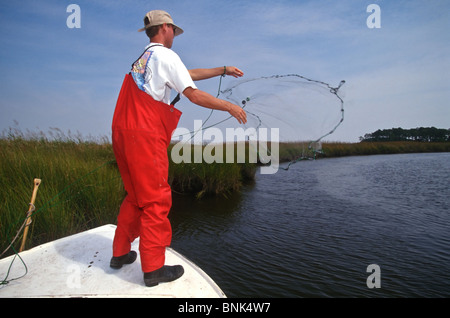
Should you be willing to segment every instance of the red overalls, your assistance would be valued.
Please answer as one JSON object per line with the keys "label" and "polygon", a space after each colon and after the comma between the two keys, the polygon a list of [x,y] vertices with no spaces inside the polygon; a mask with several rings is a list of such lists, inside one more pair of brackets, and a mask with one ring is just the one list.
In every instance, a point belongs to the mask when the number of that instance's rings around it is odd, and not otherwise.
{"label": "red overalls", "polygon": [[131,75],[126,74],[118,99],[112,123],[112,141],[114,153],[127,195],[121,206],[113,244],[113,256],[117,257],[127,254],[131,248],[131,243],[140,236],[140,243],[139,248],[143,272],[148,272],[161,268],[165,261],[165,248],[171,244],[172,232],[170,223],[167,217],[172,204],[171,189],[168,183],[168,171],[169,165],[167,149],[171,140],[171,136],[178,123],[181,112],[170,105],[155,100],[149,95],[137,87]]}

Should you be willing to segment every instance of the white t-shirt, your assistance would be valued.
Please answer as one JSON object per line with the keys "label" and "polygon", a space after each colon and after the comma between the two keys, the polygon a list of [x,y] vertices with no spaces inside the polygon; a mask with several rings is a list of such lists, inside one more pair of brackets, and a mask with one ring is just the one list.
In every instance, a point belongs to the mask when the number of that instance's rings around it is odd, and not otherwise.
{"label": "white t-shirt", "polygon": [[197,88],[194,83],[187,69],[177,54],[170,49],[166,48],[161,44],[157,43],[151,43],[145,47],[145,52],[133,65],[131,73],[138,87],[150,95],[156,100],[169,104],[171,96],[171,90],[175,89],[178,93],[182,94],[187,87]]}

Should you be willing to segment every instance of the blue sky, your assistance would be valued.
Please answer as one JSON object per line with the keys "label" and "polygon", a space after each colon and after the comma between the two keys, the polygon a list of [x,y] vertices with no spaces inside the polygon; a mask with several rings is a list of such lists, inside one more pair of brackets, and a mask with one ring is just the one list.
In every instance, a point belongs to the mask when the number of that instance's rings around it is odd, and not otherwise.
{"label": "blue sky", "polygon": [[[336,85],[344,79],[345,120],[342,126],[325,140],[357,142],[359,137],[376,130],[396,127],[409,128],[434,126],[440,128],[450,128],[450,39],[448,35],[450,4],[449,0],[369,1],[358,0],[270,1],[205,0],[147,1],[76,0],[0,1],[0,35],[2,44],[0,51],[0,132],[17,125],[21,130],[48,131],[51,127],[92,136],[108,136],[115,104],[123,78],[148,41],[144,33],[136,32],[142,27],[144,14],[151,9],[167,10],[185,33],[175,39],[173,50],[178,53],[188,68],[234,65],[244,70],[246,78],[294,73]],[[184,112],[179,126],[190,127],[194,119],[203,119],[208,115],[208,111],[183,100],[178,106]],[[66,21],[69,14],[65,10],[73,2],[81,7],[81,28],[67,28]],[[381,9],[381,28],[371,29],[367,27],[367,5],[378,4]],[[216,95],[219,82],[216,78],[198,83],[198,87],[212,94]],[[225,78],[222,86],[226,86],[231,79]]]}

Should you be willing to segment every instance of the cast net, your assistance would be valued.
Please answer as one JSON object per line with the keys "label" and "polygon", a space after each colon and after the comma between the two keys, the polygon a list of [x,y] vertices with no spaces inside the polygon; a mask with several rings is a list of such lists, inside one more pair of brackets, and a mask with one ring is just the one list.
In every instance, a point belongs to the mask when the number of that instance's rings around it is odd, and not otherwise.
{"label": "cast net", "polygon": [[[322,153],[322,142],[324,138],[334,133],[344,120],[344,103],[339,90],[346,81],[341,81],[336,87],[324,82],[307,78],[296,74],[289,74],[255,78],[246,80],[241,79],[231,82],[226,89],[219,91],[217,96],[240,106],[246,111],[248,121],[245,125],[246,131],[245,137],[247,141],[258,141],[248,143],[256,149],[260,162],[265,163],[273,159],[273,143],[278,143],[277,151],[279,151],[280,168],[288,169],[293,163],[307,159],[314,159],[318,153]],[[207,118],[203,120],[201,128],[192,132],[193,137],[202,130],[214,127],[224,129],[238,126],[237,121],[226,113],[217,111],[211,111]]]}

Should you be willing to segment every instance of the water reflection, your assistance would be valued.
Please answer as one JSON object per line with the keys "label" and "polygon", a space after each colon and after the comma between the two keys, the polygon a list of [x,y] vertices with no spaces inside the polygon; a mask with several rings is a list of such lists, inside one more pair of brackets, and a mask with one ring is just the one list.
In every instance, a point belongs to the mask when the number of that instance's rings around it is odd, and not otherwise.
{"label": "water reflection", "polygon": [[209,197],[198,200],[189,195],[178,194],[173,193],[173,205],[170,214],[170,218],[173,230],[173,236],[188,239],[196,239],[203,235],[220,236],[234,228],[234,224],[242,212],[241,208],[242,194],[236,193],[230,195],[226,197]]}

